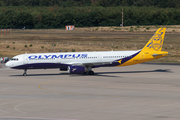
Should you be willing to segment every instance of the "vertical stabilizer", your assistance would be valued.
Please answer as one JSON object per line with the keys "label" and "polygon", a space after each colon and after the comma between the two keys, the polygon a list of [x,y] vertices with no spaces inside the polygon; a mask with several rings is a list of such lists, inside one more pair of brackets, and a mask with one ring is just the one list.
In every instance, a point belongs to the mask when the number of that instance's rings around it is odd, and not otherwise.
{"label": "vertical stabilizer", "polygon": [[166,28],[159,28],[156,32],[144,47],[142,50],[143,51],[161,51],[162,48],[165,35]]}

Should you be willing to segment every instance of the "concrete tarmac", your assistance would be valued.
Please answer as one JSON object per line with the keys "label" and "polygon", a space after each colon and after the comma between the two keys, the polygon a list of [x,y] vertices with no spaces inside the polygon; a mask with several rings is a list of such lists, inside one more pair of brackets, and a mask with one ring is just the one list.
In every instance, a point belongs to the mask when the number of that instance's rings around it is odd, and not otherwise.
{"label": "concrete tarmac", "polygon": [[27,71],[28,76],[26,77],[22,76],[23,72],[22,70],[16,70],[4,68],[5,69],[0,69],[0,120],[180,120],[180,65],[168,65],[146,64],[140,64],[138,65],[123,67],[101,68],[93,69],[95,73],[95,76],[85,75],[70,75],[66,72],[57,70],[59,69],[43,70],[31,70]]}

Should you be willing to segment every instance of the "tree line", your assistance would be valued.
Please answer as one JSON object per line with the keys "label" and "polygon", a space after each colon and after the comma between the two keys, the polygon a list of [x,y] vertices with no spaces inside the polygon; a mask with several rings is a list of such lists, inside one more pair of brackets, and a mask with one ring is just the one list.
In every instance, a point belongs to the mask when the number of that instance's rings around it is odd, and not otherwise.
{"label": "tree line", "polygon": [[137,7],[146,6],[153,6],[163,8],[180,8],[180,1],[178,0],[0,0],[0,6],[35,6],[52,6],[56,5],[60,7],[69,7],[76,6],[80,7],[91,6],[96,6],[109,7],[126,6],[139,6]]}
{"label": "tree line", "polygon": [[[66,24],[67,25],[75,25],[76,27],[103,26],[118,26],[121,24],[122,20],[122,8],[121,6],[115,7],[100,7],[102,6],[97,7],[93,6],[83,7],[62,7],[54,6],[44,7],[40,6],[36,7],[26,6],[19,6],[9,7],[3,6],[5,7],[1,7],[0,16],[0,28],[21,28],[25,27],[30,29],[33,28],[37,29],[40,28],[64,28]],[[139,7],[132,6],[128,7],[123,7],[124,11],[124,24],[125,26],[136,25],[173,25],[180,24],[180,9],[172,8],[159,8],[151,6],[152,7]]]}

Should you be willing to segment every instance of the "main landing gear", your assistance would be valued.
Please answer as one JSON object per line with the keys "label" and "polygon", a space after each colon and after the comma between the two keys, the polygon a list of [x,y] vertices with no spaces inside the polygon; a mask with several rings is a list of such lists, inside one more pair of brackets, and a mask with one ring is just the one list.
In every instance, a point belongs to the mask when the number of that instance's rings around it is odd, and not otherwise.
{"label": "main landing gear", "polygon": [[93,71],[89,71],[88,74],[90,75],[94,75],[94,72]]}
{"label": "main landing gear", "polygon": [[86,74],[90,75],[94,75],[94,72],[93,71],[89,71],[87,72],[83,72],[84,75],[88,75]]}
{"label": "main landing gear", "polygon": [[88,67],[88,71],[87,74],[92,75],[94,75],[94,70],[93,72],[91,67]]}
{"label": "main landing gear", "polygon": [[24,71],[23,76],[27,76],[27,72],[26,74],[27,70],[28,69],[24,69]]}

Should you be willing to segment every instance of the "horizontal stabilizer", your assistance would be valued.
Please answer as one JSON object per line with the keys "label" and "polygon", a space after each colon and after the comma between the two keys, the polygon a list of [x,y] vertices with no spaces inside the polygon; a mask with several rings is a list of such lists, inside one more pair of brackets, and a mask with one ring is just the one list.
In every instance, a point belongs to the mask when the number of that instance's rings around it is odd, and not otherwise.
{"label": "horizontal stabilizer", "polygon": [[162,56],[168,55],[168,53],[163,53],[165,54],[154,54],[152,55],[153,57]]}

